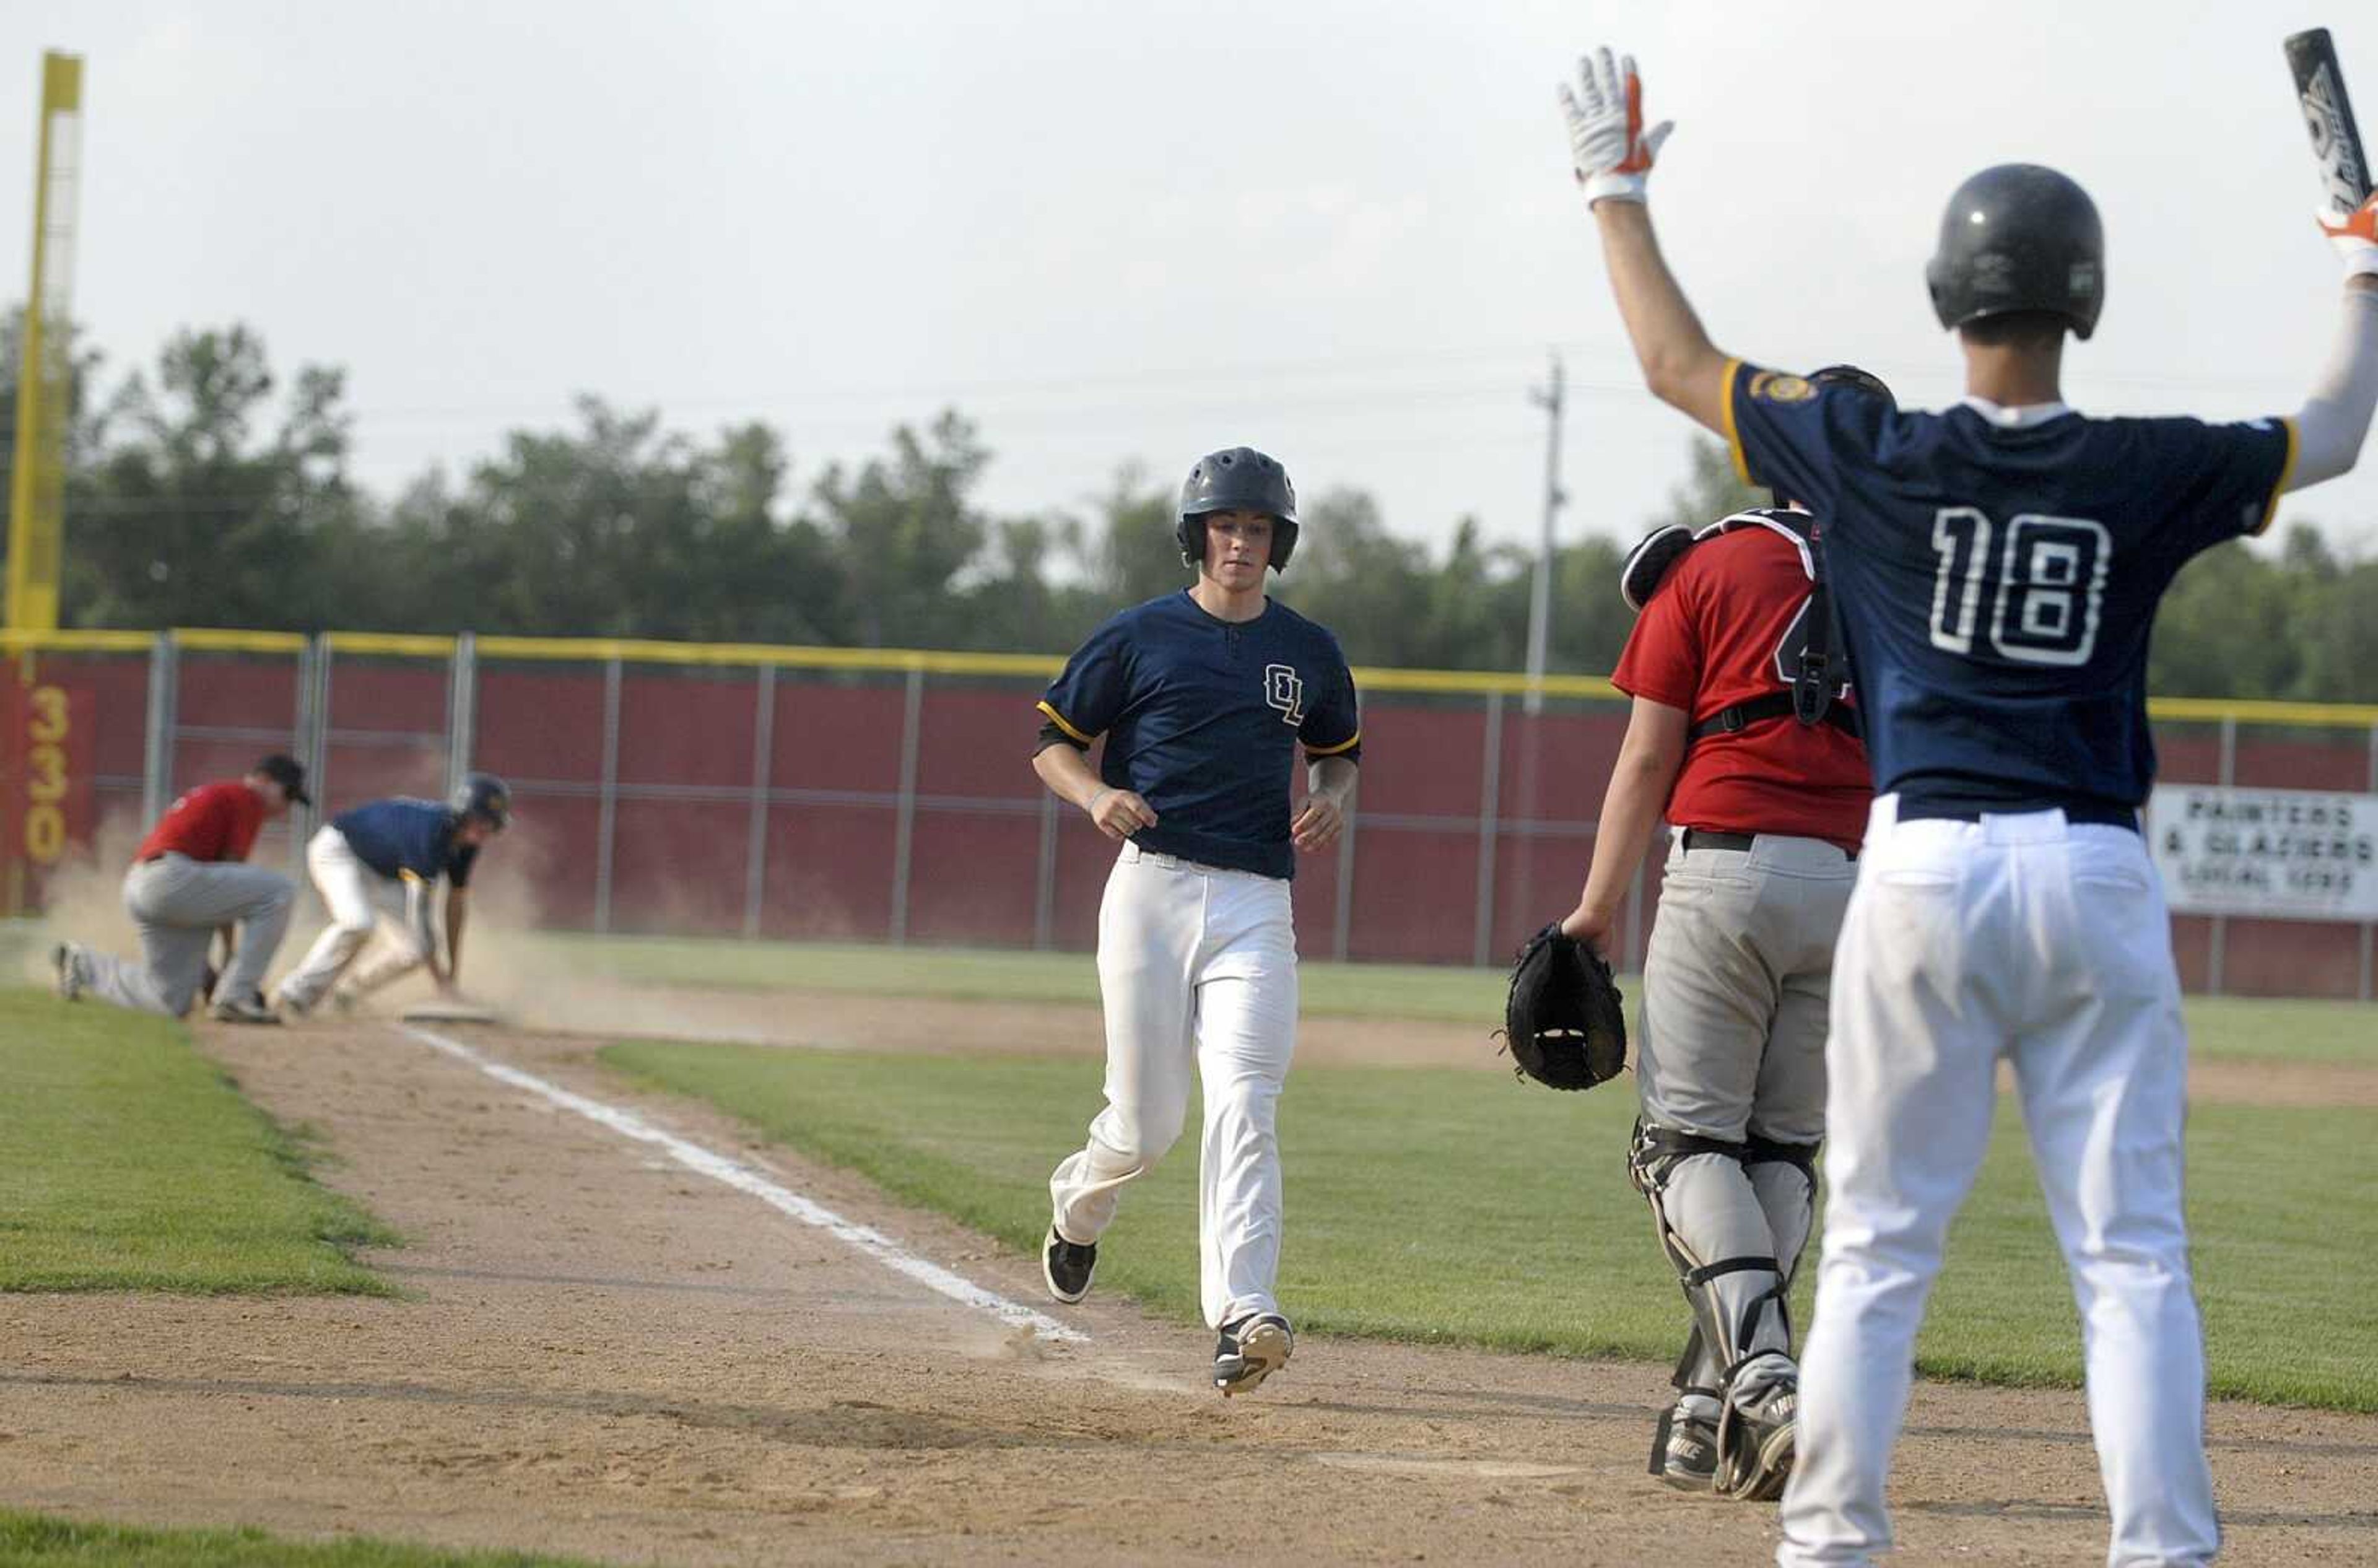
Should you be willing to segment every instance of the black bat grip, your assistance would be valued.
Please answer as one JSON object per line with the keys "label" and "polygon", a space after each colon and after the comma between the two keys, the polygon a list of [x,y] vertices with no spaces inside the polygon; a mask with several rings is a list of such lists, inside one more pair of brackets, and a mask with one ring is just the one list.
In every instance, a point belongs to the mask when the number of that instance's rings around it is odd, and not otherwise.
{"label": "black bat grip", "polygon": [[2315,29],[2288,36],[2283,45],[2324,189],[2333,209],[2348,211],[2366,200],[2372,192],[2371,166],[2354,116],[2332,37],[2327,29]]}

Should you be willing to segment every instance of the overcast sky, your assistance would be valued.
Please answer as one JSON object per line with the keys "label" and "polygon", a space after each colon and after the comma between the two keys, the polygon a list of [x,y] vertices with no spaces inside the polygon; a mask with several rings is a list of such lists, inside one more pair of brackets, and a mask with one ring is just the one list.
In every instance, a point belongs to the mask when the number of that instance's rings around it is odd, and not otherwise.
{"label": "overcast sky", "polygon": [[[2289,413],[2331,341],[2339,269],[2310,220],[2318,189],[2279,47],[2285,32],[2333,19],[2366,114],[2378,112],[2378,22],[2312,3],[1847,5],[1232,0],[608,4],[150,4],[11,0],[0,12],[0,289],[23,293],[40,51],[85,56],[87,122],[76,310],[119,370],[184,324],[254,323],[283,372],[306,359],[347,367],[361,480],[386,494],[434,463],[460,473],[512,425],[553,425],[583,390],[702,431],[756,417],[784,431],[802,484],[830,461],[878,452],[889,425],[957,405],[998,453],[985,499],[1005,513],[1078,506],[1128,459],[1171,481],[1204,449],[1246,441],[1279,455],[1307,495],[1341,484],[1373,490],[1393,529],[1441,544],[1466,510],[1495,539],[1532,540],[1540,513],[1545,419],[1527,396],[1556,347],[1571,378],[1566,529],[1633,536],[1678,474],[1689,426],[1639,390],[1568,168],[1553,89],[1582,47],[1607,40],[1639,56],[1651,114],[1678,121],[1651,186],[1669,255],[1722,348],[1784,366],[1856,359],[1935,407],[1956,395],[1954,347],[1933,322],[1920,275],[1945,197],[1967,173],[2003,160],[2052,162],[2093,192],[2109,231],[2108,305],[2096,338],[2069,356],[2068,392],[2090,412]],[[2287,506],[2359,550],[2378,549],[2377,458]]]}

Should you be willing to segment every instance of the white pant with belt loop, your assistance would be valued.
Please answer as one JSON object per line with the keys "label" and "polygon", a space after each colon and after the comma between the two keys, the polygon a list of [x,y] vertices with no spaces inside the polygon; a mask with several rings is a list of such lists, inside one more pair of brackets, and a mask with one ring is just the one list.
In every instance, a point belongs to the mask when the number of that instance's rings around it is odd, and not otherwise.
{"label": "white pant with belt loop", "polygon": [[1987,1153],[2000,1058],[2011,1062],[2040,1182],[2080,1312],[2090,1419],[2112,1525],[2108,1561],[2118,1568],[2192,1568],[2211,1562],[2219,1541],[2204,1443],[2204,1366],[2181,1203],[2186,1042],[2163,890],[2140,834],[2120,827],[2069,823],[2060,810],[1985,816],[1977,822],[1897,819],[1895,796],[1878,798],[1833,968],[1828,1065],[1829,1200],[1812,1323],[1802,1359],[1797,1457],[1782,1508],[1782,1568],[1865,1563],[1892,1544],[1883,1490],[1909,1394],[1914,1345],[1947,1231]]}
{"label": "white pant with belt loop", "polygon": [[1111,873],[1100,909],[1098,960],[1107,1038],[1106,1107],[1092,1122],[1087,1145],[1057,1167],[1051,1182],[1056,1228],[1071,1241],[1093,1244],[1113,1219],[1122,1188],[1154,1167],[1183,1131],[1195,1071],[1205,1092],[1199,1202],[1201,1307],[1209,1327],[1278,1309],[1275,1292],[1283,1212],[1275,1109],[1293,1050],[1299,991],[1289,881],[1152,855],[1126,844]]}
{"label": "white pant with belt loop", "polygon": [[276,995],[302,1008],[311,1008],[336,984],[383,919],[390,924],[395,947],[391,954],[375,961],[373,981],[388,978],[425,963],[430,940],[426,916],[426,887],[379,875],[358,858],[342,832],[327,823],[307,842],[306,861],[311,879],[325,904],[330,920],[297,968],[279,981]]}

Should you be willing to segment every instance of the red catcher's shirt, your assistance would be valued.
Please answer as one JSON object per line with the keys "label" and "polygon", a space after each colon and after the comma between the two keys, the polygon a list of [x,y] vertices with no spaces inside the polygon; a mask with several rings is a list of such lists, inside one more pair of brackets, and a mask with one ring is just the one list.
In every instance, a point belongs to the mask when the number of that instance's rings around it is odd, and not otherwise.
{"label": "red catcher's shirt", "polygon": [[[1696,724],[1736,702],[1788,688],[1778,652],[1812,589],[1796,545],[1768,527],[1747,527],[1700,541],[1673,566],[1639,616],[1612,680],[1624,692],[1685,710]],[[1861,844],[1872,792],[1868,759],[1860,743],[1830,724],[1804,725],[1787,714],[1732,734],[1715,733],[1691,744],[1664,813],[1672,824],[1742,833],[1771,833],[1819,838],[1853,850]]]}
{"label": "red catcher's shirt", "polygon": [[136,863],[174,852],[200,862],[246,861],[263,822],[266,809],[263,800],[242,781],[230,781],[201,785],[179,796],[161,818],[135,854]]}

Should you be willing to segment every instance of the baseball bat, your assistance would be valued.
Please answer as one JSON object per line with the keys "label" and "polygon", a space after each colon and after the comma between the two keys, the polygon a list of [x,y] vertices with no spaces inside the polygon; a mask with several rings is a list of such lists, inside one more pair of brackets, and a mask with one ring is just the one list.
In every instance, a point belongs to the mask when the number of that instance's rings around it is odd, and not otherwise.
{"label": "baseball bat", "polygon": [[2327,28],[2319,28],[2287,36],[2283,45],[2328,203],[2335,211],[2348,212],[2360,207],[2372,195],[2371,167],[2354,118],[2333,40]]}

